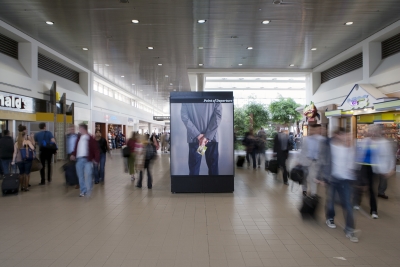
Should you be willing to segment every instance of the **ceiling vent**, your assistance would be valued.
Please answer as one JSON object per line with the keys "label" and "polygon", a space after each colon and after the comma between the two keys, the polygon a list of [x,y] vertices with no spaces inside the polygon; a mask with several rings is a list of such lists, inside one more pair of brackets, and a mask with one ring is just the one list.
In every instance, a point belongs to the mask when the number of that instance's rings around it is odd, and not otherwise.
{"label": "ceiling vent", "polygon": [[79,84],[79,72],[76,71],[54,60],[39,53],[38,56],[38,67],[49,72]]}
{"label": "ceiling vent", "polygon": [[382,44],[382,59],[386,58],[400,52],[400,33],[396,35],[383,41]]}
{"label": "ceiling vent", "polygon": [[18,59],[18,42],[4,35],[0,34],[0,52],[16,59]]}
{"label": "ceiling vent", "polygon": [[332,67],[326,70],[321,73],[321,83],[323,83],[340,76],[355,70],[363,67],[363,55],[364,54],[360,53],[356,55]]}

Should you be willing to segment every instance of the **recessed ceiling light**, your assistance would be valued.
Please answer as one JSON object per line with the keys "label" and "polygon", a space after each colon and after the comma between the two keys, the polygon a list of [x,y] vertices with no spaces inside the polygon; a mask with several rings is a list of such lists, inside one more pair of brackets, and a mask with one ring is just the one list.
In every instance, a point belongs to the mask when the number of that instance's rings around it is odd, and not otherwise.
{"label": "recessed ceiling light", "polygon": [[83,47],[85,48],[81,48],[85,51],[88,51],[90,49]]}
{"label": "recessed ceiling light", "polygon": [[122,78],[124,78],[123,74],[121,77]]}
{"label": "recessed ceiling light", "polygon": [[159,63],[158,66],[162,66],[164,64]]}
{"label": "recessed ceiling light", "polygon": [[252,47],[247,47],[248,50],[252,50],[254,48]]}
{"label": "recessed ceiling light", "polygon": [[131,84],[134,86],[136,84]]}
{"label": "recessed ceiling light", "polygon": [[262,20],[262,24],[268,24],[272,21],[268,20],[264,20],[263,22]]}
{"label": "recessed ceiling light", "polygon": [[132,20],[132,23],[137,24],[139,23],[139,20]]}
{"label": "recessed ceiling light", "polygon": [[173,85],[173,83],[170,83],[170,85]]}
{"label": "recessed ceiling light", "polygon": [[288,65],[291,67],[292,67],[296,66],[293,64]]}
{"label": "recessed ceiling light", "polygon": [[150,49],[148,50],[153,50],[155,48],[151,46],[150,46],[146,48]]}
{"label": "recessed ceiling light", "polygon": [[176,89],[172,90],[175,91],[176,91]]}
{"label": "recessed ceiling light", "polygon": [[318,49],[316,48],[311,48],[312,51],[316,51]]}
{"label": "recessed ceiling light", "polygon": [[203,66],[202,62],[201,64],[200,62],[199,66]]}
{"label": "recessed ceiling light", "polygon": [[237,65],[241,66],[244,65],[240,63]]}
{"label": "recessed ceiling light", "polygon": [[352,22],[346,22],[345,25],[352,25],[354,23]]}
{"label": "recessed ceiling light", "polygon": [[203,50],[201,49],[205,49],[202,47],[198,47],[198,49]]}
{"label": "recessed ceiling light", "polygon": [[170,76],[166,75],[164,76],[167,78]]}
{"label": "recessed ceiling light", "polygon": [[110,66],[108,65],[110,64],[105,64],[106,67]]}
{"label": "recessed ceiling light", "polygon": [[144,90],[139,90],[142,92]]}
{"label": "recessed ceiling light", "polygon": [[206,23],[207,20],[203,19],[201,19],[197,21],[199,24],[202,24]]}
{"label": "recessed ceiling light", "polygon": [[46,21],[46,24],[50,25],[54,25],[54,22],[50,21]]}

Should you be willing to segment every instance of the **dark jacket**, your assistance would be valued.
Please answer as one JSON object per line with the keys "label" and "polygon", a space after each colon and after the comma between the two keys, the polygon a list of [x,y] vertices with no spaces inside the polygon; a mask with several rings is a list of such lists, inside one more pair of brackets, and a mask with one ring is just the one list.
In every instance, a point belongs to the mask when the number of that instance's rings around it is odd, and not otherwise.
{"label": "dark jacket", "polygon": [[109,152],[109,147],[106,140],[104,140],[106,139],[102,137],[98,140],[95,141],[97,142],[99,147],[100,153],[104,154],[108,152]]}
{"label": "dark jacket", "polygon": [[289,149],[289,138],[286,134],[282,133],[279,133],[275,135],[274,140],[274,145],[273,149],[274,153],[276,153],[278,158],[284,157],[286,158],[288,157]]}
{"label": "dark jacket", "polygon": [[[87,157],[88,161],[93,161],[97,163],[100,161],[100,153],[97,141],[90,135],[89,134],[88,149],[89,152]],[[73,153],[71,154],[76,157],[77,149],[78,144],[81,137],[81,135],[78,135],[78,136]]]}
{"label": "dark jacket", "polygon": [[14,144],[13,140],[11,136],[3,136],[0,140],[0,159],[11,159],[13,158],[14,148]]}

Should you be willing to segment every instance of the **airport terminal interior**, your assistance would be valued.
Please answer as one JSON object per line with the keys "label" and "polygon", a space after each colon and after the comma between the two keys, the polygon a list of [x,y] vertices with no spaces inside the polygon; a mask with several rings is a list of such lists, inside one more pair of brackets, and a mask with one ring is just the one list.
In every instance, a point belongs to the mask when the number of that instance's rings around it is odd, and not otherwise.
{"label": "airport terminal interior", "polygon": [[[289,266],[400,267],[400,0],[79,0],[57,1],[35,0],[0,0],[0,182],[3,193],[0,197],[0,267],[234,267]],[[141,185],[139,172],[144,172]]]}

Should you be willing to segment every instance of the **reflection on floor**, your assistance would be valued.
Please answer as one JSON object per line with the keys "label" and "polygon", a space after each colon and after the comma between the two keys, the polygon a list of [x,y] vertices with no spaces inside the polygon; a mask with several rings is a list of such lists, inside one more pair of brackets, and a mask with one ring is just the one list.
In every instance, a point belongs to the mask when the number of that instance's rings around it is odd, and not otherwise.
{"label": "reflection on floor", "polygon": [[[394,176],[389,182],[389,200],[378,200],[380,220],[372,220],[362,211],[356,211],[356,225],[362,232],[359,243],[351,243],[340,228],[330,229],[325,225],[322,206],[317,221],[303,222],[298,211],[302,190],[296,185],[285,186],[279,178],[269,176],[263,169],[237,169],[235,181],[235,192],[231,194],[170,194],[169,154],[159,155],[153,165],[154,183],[152,190],[148,190],[145,182],[143,189],[135,188],[128,175],[123,172],[123,165],[120,153],[115,152],[114,158],[107,158],[105,185],[96,185],[92,198],[78,198],[78,190],[65,187],[63,175],[59,170],[61,162],[54,169],[54,182],[40,188],[38,172],[33,175],[31,181],[31,191],[17,196],[9,196],[0,198],[0,266],[88,266],[164,266],[200,266],[342,266],[400,266],[400,210],[399,183]],[[337,207],[337,225],[343,225],[342,209]],[[364,197],[362,208],[368,212],[368,201]],[[324,189],[320,187],[322,197]]]}

